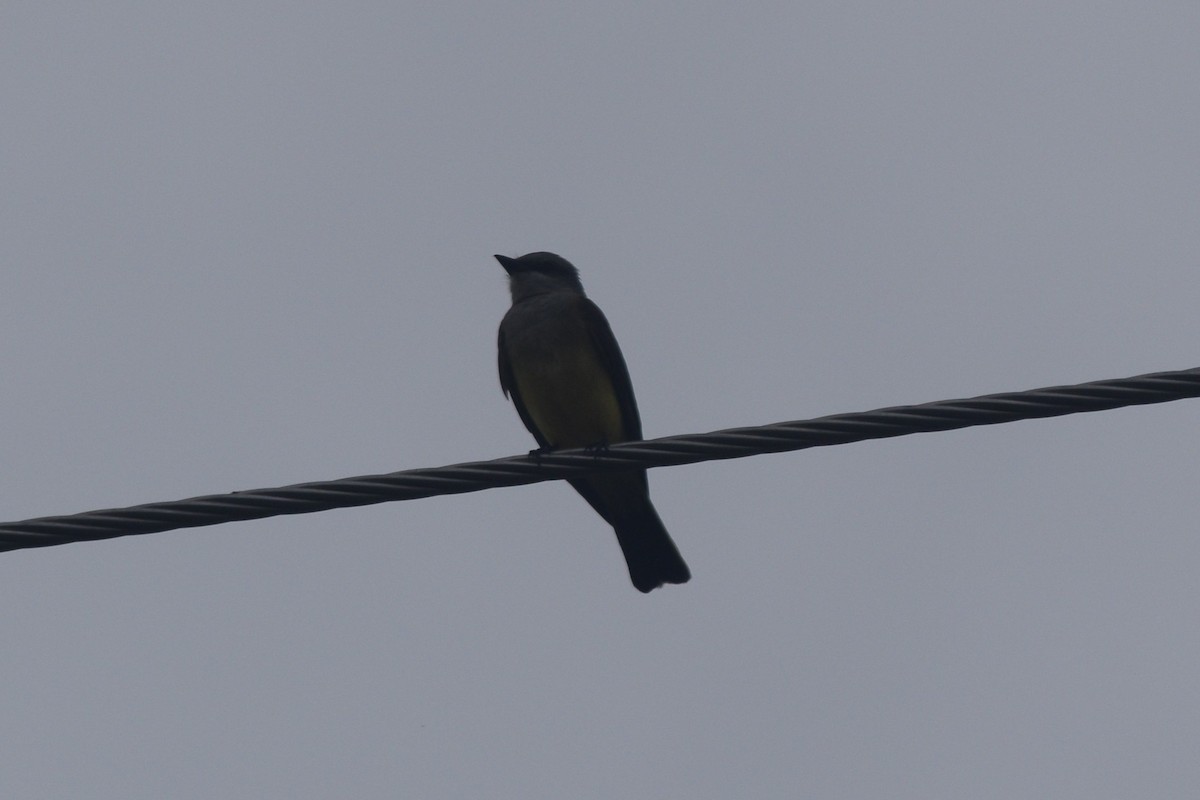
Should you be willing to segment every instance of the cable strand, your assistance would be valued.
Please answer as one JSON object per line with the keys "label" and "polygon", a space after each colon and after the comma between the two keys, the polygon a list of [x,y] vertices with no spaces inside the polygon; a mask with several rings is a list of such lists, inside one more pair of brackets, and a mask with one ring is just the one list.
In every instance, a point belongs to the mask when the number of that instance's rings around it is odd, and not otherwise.
{"label": "cable strand", "polygon": [[616,444],[600,452],[578,449],[280,487],[223,494],[0,524],[0,551],[42,547],[256,519],[444,495],[576,477],[595,472],[682,465],[940,431],[1089,412],[1200,397],[1200,368],[1125,378],[834,415],[813,419]]}

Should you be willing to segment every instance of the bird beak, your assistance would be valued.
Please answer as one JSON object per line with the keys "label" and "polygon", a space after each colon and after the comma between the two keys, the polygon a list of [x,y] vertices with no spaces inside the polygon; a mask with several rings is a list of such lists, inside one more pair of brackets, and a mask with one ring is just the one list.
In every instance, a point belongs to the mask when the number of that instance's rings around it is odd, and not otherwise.
{"label": "bird beak", "polygon": [[515,264],[515,259],[502,255],[497,254],[493,256],[509,274],[512,274]]}

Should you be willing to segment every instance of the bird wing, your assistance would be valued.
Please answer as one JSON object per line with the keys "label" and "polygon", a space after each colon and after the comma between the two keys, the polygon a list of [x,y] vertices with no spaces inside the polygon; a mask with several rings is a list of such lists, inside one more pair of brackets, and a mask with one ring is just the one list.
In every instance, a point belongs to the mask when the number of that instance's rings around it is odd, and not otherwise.
{"label": "bird wing", "polygon": [[608,322],[598,306],[585,296],[580,296],[578,300],[579,310],[585,321],[585,328],[589,333],[592,344],[613,385],[621,415],[623,439],[627,441],[642,440],[640,417],[628,370],[619,346]]}
{"label": "bird wing", "polygon": [[498,334],[498,364],[501,387],[505,395],[511,398],[523,423],[533,436],[541,448],[549,448],[549,443],[537,428],[522,399],[513,372],[505,342],[503,326]]}

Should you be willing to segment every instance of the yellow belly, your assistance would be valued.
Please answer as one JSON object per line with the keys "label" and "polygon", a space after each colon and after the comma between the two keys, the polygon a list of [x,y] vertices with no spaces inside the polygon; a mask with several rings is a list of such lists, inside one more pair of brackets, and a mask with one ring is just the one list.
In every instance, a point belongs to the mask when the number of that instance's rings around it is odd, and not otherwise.
{"label": "yellow belly", "polygon": [[604,443],[614,443],[624,440],[621,412],[611,380],[589,349],[574,356],[560,357],[519,368],[514,364],[514,376],[521,398],[530,417],[550,446],[560,448],[581,447]]}

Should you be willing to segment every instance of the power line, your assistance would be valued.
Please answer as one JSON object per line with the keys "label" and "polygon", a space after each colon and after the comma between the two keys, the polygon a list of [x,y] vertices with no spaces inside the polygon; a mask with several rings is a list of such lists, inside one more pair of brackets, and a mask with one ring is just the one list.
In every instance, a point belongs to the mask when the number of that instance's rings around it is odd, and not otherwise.
{"label": "power line", "polygon": [[920,433],[949,430],[1200,397],[1200,368],[1110,380],[828,416],[820,418],[613,445],[605,451],[574,450],[523,456],[209,496],[0,524],[0,551],[40,547],[255,519],[526,484],[624,468],[669,466],[834,445]]}

